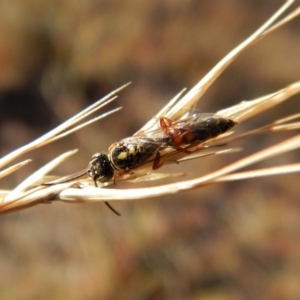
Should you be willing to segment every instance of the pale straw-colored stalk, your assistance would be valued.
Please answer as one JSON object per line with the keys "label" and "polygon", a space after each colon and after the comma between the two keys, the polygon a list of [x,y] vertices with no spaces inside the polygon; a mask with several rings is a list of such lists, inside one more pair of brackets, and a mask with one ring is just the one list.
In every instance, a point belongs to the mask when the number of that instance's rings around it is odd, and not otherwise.
{"label": "pale straw-colored stalk", "polygon": [[[12,191],[0,190],[1,203],[0,208],[1,213],[13,212],[42,203],[50,203],[54,201],[63,201],[71,203],[122,200],[136,200],[172,194],[220,182],[299,172],[300,168],[299,163],[254,170],[237,172],[243,168],[277,155],[300,148],[300,134],[289,139],[267,148],[206,175],[189,180],[176,179],[176,183],[159,185],[155,184],[153,187],[124,189],[118,188],[117,184],[112,188],[108,189],[95,187],[93,181],[86,176],[81,177],[68,182],[59,183],[52,185],[39,184],[50,171],[77,151],[71,151],[67,152],[56,158],[31,175]],[[171,101],[140,129],[140,131],[159,130],[159,118],[164,116],[176,120],[184,119],[205,92],[221,73],[246,49],[261,39],[282,26],[300,14],[300,7],[298,7],[285,17],[278,21],[281,16],[291,5],[294,1],[287,1],[274,15],[253,34],[229,53],[188,92],[183,96],[183,91],[176,96]],[[8,167],[12,161],[16,160],[19,156],[50,143],[115,112],[121,108],[115,109],[82,123],[83,120],[115,99],[117,94],[125,85],[105,97],[51,131],[34,141],[12,152],[0,160],[0,178],[16,171],[31,160],[27,160]],[[267,125],[248,132],[237,135],[233,134],[225,134],[194,147],[191,154],[180,151],[174,151],[161,156],[162,161],[164,164],[181,162],[209,155],[219,155],[237,151],[230,144],[236,141],[255,135],[281,131],[300,129],[300,112]],[[276,92],[251,101],[244,101],[234,106],[216,112],[216,114],[235,120],[240,124],[248,119],[281,103],[300,91],[300,80]],[[155,172],[150,173],[153,162],[151,161],[133,170],[134,175],[132,178],[126,174],[118,178],[125,180],[130,179],[138,181],[147,180],[156,180],[161,178],[178,176],[183,174],[162,174]]]}

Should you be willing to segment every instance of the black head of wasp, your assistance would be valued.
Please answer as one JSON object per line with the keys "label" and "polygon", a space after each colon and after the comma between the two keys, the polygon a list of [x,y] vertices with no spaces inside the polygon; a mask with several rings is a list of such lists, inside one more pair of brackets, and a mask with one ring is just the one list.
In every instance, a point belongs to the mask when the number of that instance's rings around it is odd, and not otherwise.
{"label": "black head of wasp", "polygon": [[[215,114],[205,113],[207,114],[194,114],[184,119],[174,121],[165,117],[161,117],[159,121],[159,129],[149,131],[139,132],[132,136],[113,144],[109,147],[108,154],[103,152],[94,154],[89,164],[88,169],[83,173],[88,175],[94,182],[97,188],[97,182],[106,183],[117,180],[119,174],[134,172],[134,169],[139,167],[147,163],[152,162],[152,169],[155,170],[161,167],[164,163],[160,161],[166,153],[170,153],[183,152],[187,154],[193,153],[193,148],[232,129],[238,123],[231,119],[219,116]],[[106,202],[105,203],[110,209],[118,215],[121,215]],[[66,179],[63,181],[68,181],[72,179]],[[169,151],[164,151],[169,148]],[[162,150],[165,153],[161,154]]]}

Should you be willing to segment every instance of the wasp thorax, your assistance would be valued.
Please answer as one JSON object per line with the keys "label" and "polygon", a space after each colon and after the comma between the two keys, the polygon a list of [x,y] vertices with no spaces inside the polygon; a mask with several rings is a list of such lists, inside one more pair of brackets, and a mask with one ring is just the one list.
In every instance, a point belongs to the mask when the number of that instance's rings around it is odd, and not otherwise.
{"label": "wasp thorax", "polygon": [[94,154],[90,163],[89,164],[89,168],[87,172],[90,177],[95,181],[104,182],[102,183],[107,182],[112,179],[112,178],[114,174],[114,170],[112,166],[111,162],[107,154],[103,153],[98,153]]}
{"label": "wasp thorax", "polygon": [[160,145],[150,138],[146,139],[138,140],[131,138],[129,139],[133,142],[124,140],[120,143],[115,145],[115,147],[111,149],[111,160],[114,168],[118,170],[129,170],[139,166],[148,159],[159,149]]}

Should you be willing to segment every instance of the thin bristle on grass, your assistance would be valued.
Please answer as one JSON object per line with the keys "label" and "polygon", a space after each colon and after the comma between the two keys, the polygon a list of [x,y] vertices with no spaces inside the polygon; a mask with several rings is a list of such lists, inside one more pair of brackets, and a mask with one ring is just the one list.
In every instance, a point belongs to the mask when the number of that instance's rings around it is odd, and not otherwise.
{"label": "thin bristle on grass", "polygon": [[[145,188],[123,189],[118,188],[112,189],[95,188],[93,180],[77,178],[69,182],[52,185],[39,184],[52,169],[72,155],[75,151],[69,151],[55,159],[31,175],[11,191],[2,191],[1,196],[0,213],[6,213],[18,211],[42,203],[50,203],[54,201],[65,201],[71,203],[122,200],[135,200],[177,193],[224,181],[246,179],[263,176],[267,176],[299,172],[300,164],[292,164],[237,173],[233,173],[243,168],[277,155],[300,148],[300,136],[298,135],[239,160],[209,174],[190,180],[179,180],[175,183]],[[154,130],[159,128],[158,119],[163,116],[176,120],[184,118],[189,111],[224,70],[245,50],[255,43],[282,26],[300,14],[300,6],[281,20],[277,21],[294,1],[287,1],[274,15],[253,34],[229,53],[188,92],[182,96],[183,91],[175,97],[148,122],[139,131]],[[82,128],[119,110],[120,108],[114,109],[84,123],[80,123],[92,114],[101,109],[115,99],[118,92],[128,85],[128,84],[116,90],[46,134],[34,141],[10,153],[0,160],[0,168],[6,168],[0,174],[3,177],[17,170],[29,161],[25,161],[8,168],[7,165],[20,156],[54,141]],[[296,121],[300,114],[296,114],[276,121],[270,124],[251,131],[235,135],[230,132],[231,135],[222,135],[192,149],[195,156],[217,155],[234,152],[235,148],[228,148],[230,144],[240,139],[265,133],[300,129],[300,123]],[[234,120],[239,124],[281,103],[300,91],[300,82],[296,82],[276,92],[251,101],[245,101],[234,106],[221,110],[217,114]],[[177,163],[189,158],[186,152],[175,151],[161,159],[163,163]],[[152,162],[134,170],[136,179],[149,173],[152,169]],[[174,177],[172,173],[159,176],[153,176],[154,179],[169,177]],[[209,151],[208,153],[201,155],[201,150]],[[215,148],[226,145],[228,149],[220,148]],[[124,176],[124,181],[128,178]]]}

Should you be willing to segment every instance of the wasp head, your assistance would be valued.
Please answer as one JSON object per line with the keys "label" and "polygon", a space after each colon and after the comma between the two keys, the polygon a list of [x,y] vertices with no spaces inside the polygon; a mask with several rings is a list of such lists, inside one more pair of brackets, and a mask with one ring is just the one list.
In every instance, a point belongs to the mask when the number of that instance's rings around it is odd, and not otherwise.
{"label": "wasp head", "polygon": [[90,161],[88,171],[87,170],[88,175],[92,178],[94,182],[98,181],[103,183],[107,182],[111,180],[114,174],[114,170],[112,166],[111,162],[107,154],[103,153],[97,153],[92,156],[92,160]]}

